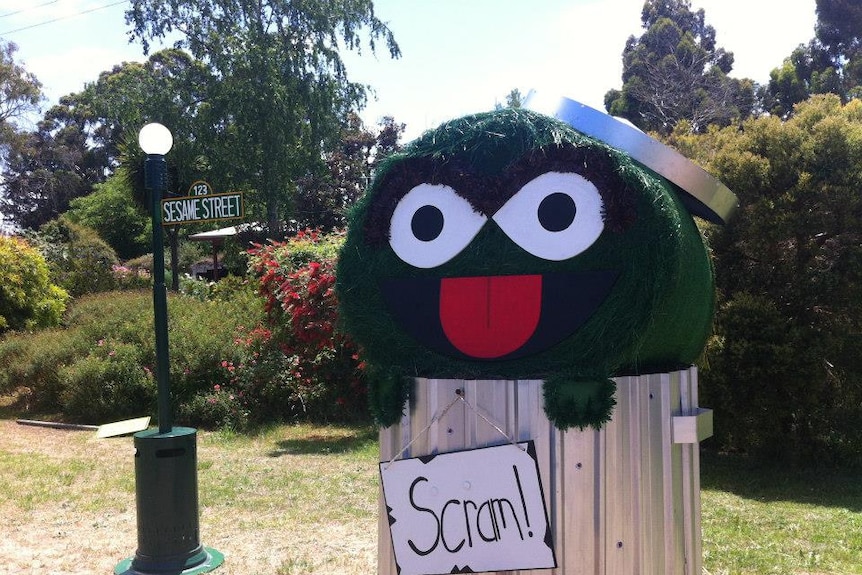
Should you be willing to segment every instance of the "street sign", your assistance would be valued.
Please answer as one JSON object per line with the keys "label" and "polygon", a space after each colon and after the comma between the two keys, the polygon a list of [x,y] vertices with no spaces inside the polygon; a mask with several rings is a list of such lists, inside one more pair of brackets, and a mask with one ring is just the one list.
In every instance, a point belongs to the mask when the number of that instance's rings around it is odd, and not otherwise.
{"label": "street sign", "polygon": [[199,195],[167,199],[163,199],[161,203],[163,225],[177,225],[187,223],[197,223],[230,219],[240,219],[244,217],[244,208],[242,192]]}

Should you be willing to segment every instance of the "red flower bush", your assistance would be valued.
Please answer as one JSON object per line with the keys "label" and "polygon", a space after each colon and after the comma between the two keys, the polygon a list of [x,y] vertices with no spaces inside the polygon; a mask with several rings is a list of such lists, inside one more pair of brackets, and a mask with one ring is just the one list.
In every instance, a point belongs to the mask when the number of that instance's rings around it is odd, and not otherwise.
{"label": "red flower bush", "polygon": [[334,289],[336,255],[344,234],[323,235],[315,231],[305,231],[288,241],[255,246],[250,251],[250,270],[259,277],[259,289],[266,302],[267,325],[237,336],[236,343],[244,349],[243,362],[223,365],[229,373],[231,384],[243,392],[251,411],[268,419],[301,417],[316,420],[346,420],[366,418],[366,392],[357,351],[350,339],[337,331],[337,302]]}

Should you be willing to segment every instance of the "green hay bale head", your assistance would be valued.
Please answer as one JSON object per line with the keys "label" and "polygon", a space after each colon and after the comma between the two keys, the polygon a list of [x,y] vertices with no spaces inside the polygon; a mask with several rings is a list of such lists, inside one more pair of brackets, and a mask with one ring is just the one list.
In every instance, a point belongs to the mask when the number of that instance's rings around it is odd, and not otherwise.
{"label": "green hay bale head", "polygon": [[337,289],[345,328],[362,346],[365,359],[381,377],[373,378],[376,416],[382,425],[394,423],[400,416],[409,378],[520,379],[546,379],[546,411],[559,427],[599,426],[611,416],[614,375],[667,371],[692,363],[701,351],[710,329],[713,299],[712,269],[698,230],[668,182],[621,153],[546,116],[525,110],[507,109],[458,119],[429,132],[384,164],[354,211],[339,261]]}

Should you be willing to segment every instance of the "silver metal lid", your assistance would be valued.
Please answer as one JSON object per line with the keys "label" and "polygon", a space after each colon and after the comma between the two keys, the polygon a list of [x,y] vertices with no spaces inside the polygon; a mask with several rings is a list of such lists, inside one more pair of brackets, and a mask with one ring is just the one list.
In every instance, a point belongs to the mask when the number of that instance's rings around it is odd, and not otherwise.
{"label": "silver metal lid", "polygon": [[737,197],[729,188],[688,159],[671,148],[659,142],[626,122],[565,97],[546,96],[533,92],[527,97],[524,107],[556,118],[568,124],[576,130],[601,141],[627,154],[651,170],[670,181],[682,191],[680,198],[692,214],[715,223],[726,223],[738,204]]}

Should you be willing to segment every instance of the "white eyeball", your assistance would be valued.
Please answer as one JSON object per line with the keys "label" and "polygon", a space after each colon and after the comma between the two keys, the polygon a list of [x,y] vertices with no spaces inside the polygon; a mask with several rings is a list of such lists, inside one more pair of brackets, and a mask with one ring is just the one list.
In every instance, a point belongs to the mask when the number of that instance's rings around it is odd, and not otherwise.
{"label": "white eyeball", "polygon": [[562,261],[575,256],[589,248],[599,237],[604,229],[602,196],[595,185],[581,175],[572,173],[548,172],[537,177],[526,184],[494,214],[493,219],[510,238],[532,255],[551,261]]}
{"label": "white eyeball", "polygon": [[468,201],[459,195],[449,186],[423,183],[412,188],[398,203],[390,221],[390,245],[398,257],[408,264],[420,268],[432,268],[443,264],[452,259],[468,245],[487,221],[485,216],[475,211]]}

